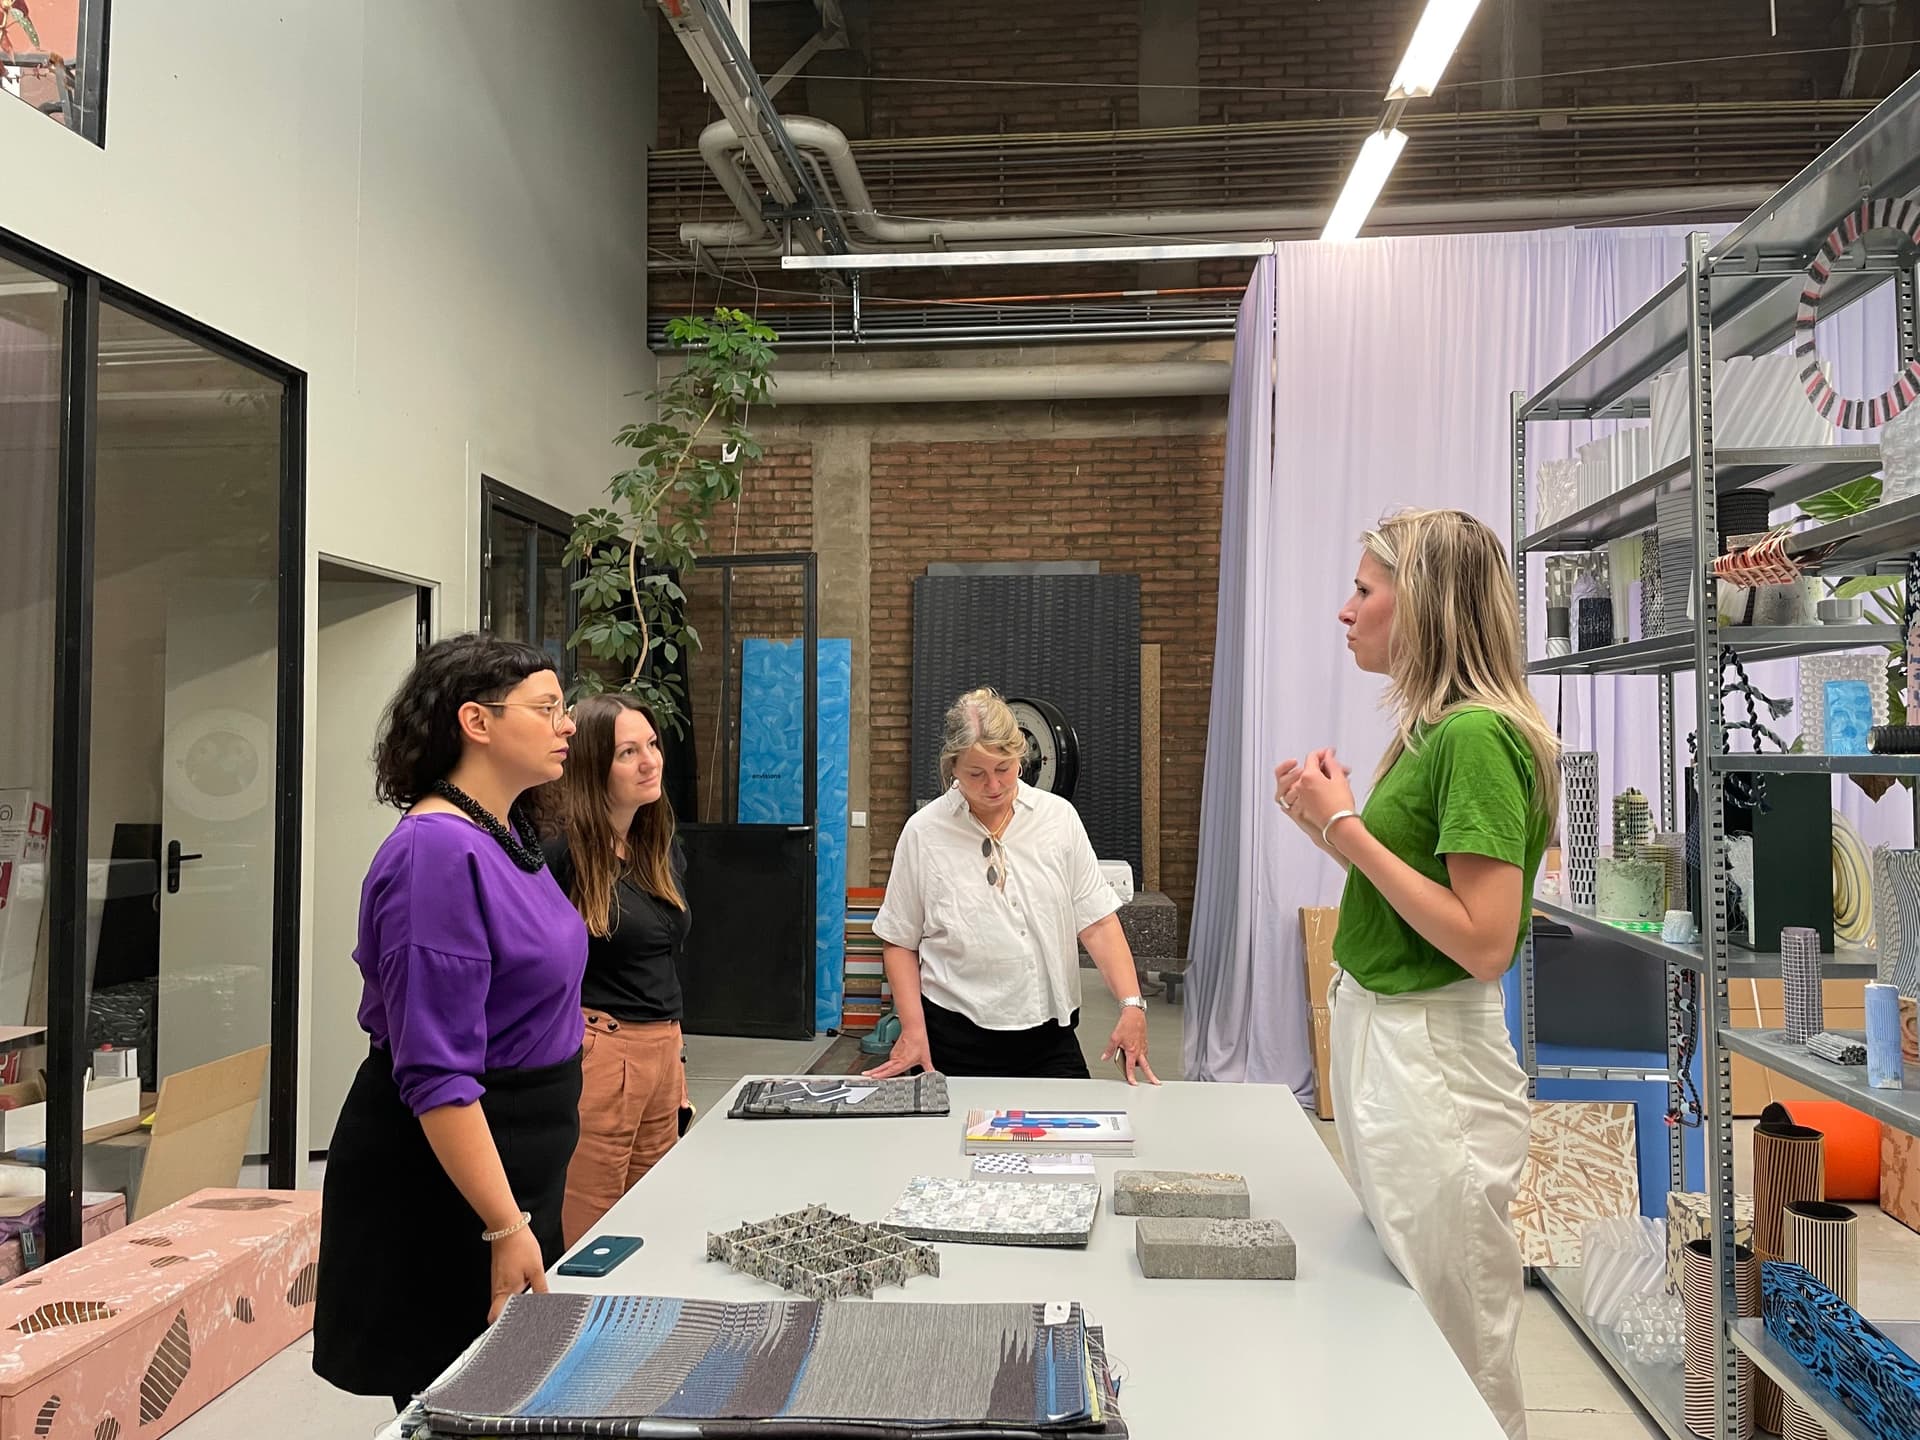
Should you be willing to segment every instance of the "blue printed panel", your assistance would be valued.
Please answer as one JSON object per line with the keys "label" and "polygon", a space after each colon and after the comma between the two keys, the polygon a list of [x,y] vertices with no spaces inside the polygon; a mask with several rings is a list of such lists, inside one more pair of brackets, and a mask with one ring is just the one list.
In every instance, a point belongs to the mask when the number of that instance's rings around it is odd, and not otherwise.
{"label": "blue printed panel", "polygon": [[[843,1021],[845,924],[850,746],[851,642],[847,639],[817,639],[817,772],[815,1030],[838,1029]],[[799,824],[804,822],[804,642],[748,639],[743,642],[739,775],[739,819],[749,824]]]}
{"label": "blue printed panel", "polygon": [[1762,1312],[1766,1331],[1794,1356],[1824,1390],[1878,1440],[1920,1440],[1920,1365],[1801,1266],[1771,1261],[1762,1266]]}

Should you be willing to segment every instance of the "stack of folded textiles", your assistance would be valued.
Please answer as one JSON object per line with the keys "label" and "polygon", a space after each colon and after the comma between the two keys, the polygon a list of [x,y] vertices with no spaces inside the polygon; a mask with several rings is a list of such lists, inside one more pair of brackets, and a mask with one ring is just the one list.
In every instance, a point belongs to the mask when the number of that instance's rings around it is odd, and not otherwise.
{"label": "stack of folded textiles", "polygon": [[930,1440],[991,1431],[997,1440],[1045,1440],[1068,1436],[1126,1438],[1100,1330],[1087,1324],[1079,1305],[786,1302],[738,1303],[652,1297],[539,1294],[513,1298],[495,1327],[452,1375],[422,1398],[417,1436],[592,1436],[718,1440],[793,1440],[827,1434],[886,1440]]}

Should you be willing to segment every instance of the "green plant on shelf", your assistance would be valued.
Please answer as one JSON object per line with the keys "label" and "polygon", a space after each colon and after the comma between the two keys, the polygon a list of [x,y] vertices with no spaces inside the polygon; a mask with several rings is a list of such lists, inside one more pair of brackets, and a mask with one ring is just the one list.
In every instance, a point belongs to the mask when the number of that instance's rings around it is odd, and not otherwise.
{"label": "green plant on shelf", "polygon": [[[1829,584],[1829,598],[1844,599],[1861,598],[1874,620],[1903,631],[1906,621],[1906,589],[1903,575],[1862,575]],[[1824,524],[1844,520],[1874,508],[1882,501],[1883,479],[1877,475],[1864,477],[1800,502],[1800,508],[1808,517]],[[1905,643],[1896,642],[1883,647],[1888,654],[1885,676],[1889,724],[1900,725],[1907,723]],[[1857,787],[1877,802],[1896,783],[1894,777],[1856,774],[1849,777]],[[1912,777],[1902,777],[1897,783],[1911,789]],[[1802,748],[1796,739],[1794,750]]]}

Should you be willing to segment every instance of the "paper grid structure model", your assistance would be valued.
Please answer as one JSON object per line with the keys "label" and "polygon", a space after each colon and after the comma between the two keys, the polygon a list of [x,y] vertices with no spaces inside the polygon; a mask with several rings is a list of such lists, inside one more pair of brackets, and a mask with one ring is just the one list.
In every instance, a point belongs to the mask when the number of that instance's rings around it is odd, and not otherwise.
{"label": "paper grid structure model", "polygon": [[1100,1185],[1082,1183],[1039,1185],[917,1176],[881,1223],[884,1228],[923,1239],[959,1243],[1044,1246],[1085,1246],[1099,1208]]}
{"label": "paper grid structure model", "polygon": [[939,1257],[930,1246],[912,1244],[898,1235],[817,1205],[757,1223],[750,1223],[723,1234],[708,1234],[706,1259],[724,1261],[734,1269],[815,1301],[873,1294],[880,1285],[903,1285],[915,1275],[939,1276]]}
{"label": "paper grid structure model", "polygon": [[748,1119],[860,1118],[948,1115],[950,1107],[945,1076],[935,1073],[872,1081],[861,1077],[808,1076],[750,1080],[743,1084],[728,1117]]}

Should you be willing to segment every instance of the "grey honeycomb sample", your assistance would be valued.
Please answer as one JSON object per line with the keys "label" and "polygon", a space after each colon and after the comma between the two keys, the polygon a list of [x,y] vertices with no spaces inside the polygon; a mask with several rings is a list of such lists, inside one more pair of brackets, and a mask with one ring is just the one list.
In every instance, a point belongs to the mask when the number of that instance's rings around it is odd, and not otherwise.
{"label": "grey honeycomb sample", "polygon": [[813,1300],[869,1297],[882,1285],[903,1285],[915,1275],[939,1276],[939,1255],[929,1246],[916,1244],[890,1232],[816,1205],[707,1237],[706,1259],[723,1261],[737,1270]]}
{"label": "grey honeycomb sample", "polygon": [[1146,1279],[1292,1280],[1297,1272],[1294,1239],[1279,1222],[1267,1219],[1146,1218],[1136,1220],[1136,1256]]}
{"label": "grey honeycomb sample", "polygon": [[1153,1217],[1246,1218],[1250,1215],[1250,1194],[1244,1177],[1233,1173],[1125,1170],[1117,1173],[1114,1182],[1114,1210],[1116,1214]]}

